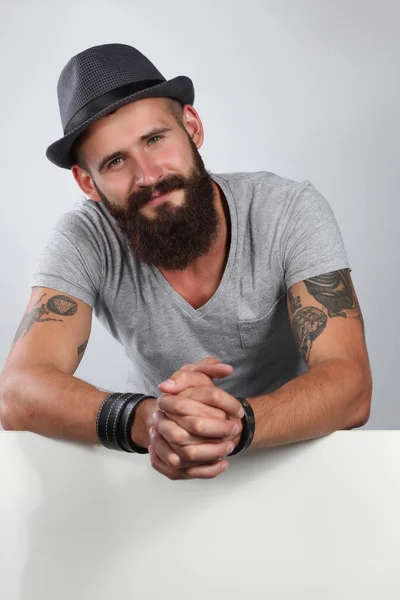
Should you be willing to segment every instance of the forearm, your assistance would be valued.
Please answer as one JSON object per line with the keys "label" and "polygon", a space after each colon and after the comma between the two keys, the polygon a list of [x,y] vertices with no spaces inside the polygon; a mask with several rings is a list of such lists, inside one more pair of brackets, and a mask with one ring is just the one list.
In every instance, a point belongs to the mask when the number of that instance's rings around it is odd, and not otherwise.
{"label": "forearm", "polygon": [[256,428],[252,448],[280,445],[320,437],[341,429],[349,429],[363,424],[368,419],[372,385],[369,370],[360,368],[350,361],[338,359],[330,359],[316,366],[309,371],[289,382],[274,392],[260,397],[249,399],[255,414]]}
{"label": "forearm", "polygon": [[[5,429],[30,431],[46,436],[92,444],[99,443],[96,433],[96,421],[98,411],[108,392],[102,391],[70,374],[59,371],[49,366],[37,366],[26,369],[8,372],[2,376],[0,387],[0,418]],[[146,406],[150,402],[145,400],[139,408],[132,431],[133,439],[140,445],[146,445],[148,441],[147,426],[146,421],[151,408]]]}

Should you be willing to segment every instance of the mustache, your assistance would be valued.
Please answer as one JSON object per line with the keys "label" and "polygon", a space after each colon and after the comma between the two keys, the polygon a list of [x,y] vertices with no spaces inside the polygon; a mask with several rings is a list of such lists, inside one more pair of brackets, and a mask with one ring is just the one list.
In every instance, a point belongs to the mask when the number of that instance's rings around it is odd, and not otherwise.
{"label": "mustache", "polygon": [[145,188],[139,192],[132,193],[128,198],[128,204],[129,210],[138,210],[149,201],[154,193],[158,193],[161,195],[177,190],[184,189],[186,185],[185,179],[178,175],[175,175],[159,181],[155,186]]}

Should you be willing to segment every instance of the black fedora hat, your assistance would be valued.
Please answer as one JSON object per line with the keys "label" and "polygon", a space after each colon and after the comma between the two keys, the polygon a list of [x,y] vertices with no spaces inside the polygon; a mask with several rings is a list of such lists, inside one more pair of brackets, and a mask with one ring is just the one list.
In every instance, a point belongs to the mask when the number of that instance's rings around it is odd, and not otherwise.
{"label": "black fedora hat", "polygon": [[194,103],[194,88],[191,79],[185,76],[179,76],[167,81],[151,62],[136,49],[128,45],[113,43],[92,47],[74,56],[63,69],[59,78],[57,87],[59,107],[64,136],[49,146],[46,152],[47,158],[56,165],[63,168],[70,169],[74,163],[71,148],[78,137],[91,123],[129,103],[141,99],[155,97],[168,97],[180,101],[182,105]]}

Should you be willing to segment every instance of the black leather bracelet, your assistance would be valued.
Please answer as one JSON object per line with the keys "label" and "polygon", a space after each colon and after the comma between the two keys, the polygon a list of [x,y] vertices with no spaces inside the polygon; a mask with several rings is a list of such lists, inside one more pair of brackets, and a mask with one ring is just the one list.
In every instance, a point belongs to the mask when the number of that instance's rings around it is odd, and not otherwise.
{"label": "black leather bracelet", "polygon": [[106,427],[106,435],[108,440],[111,445],[112,449],[120,451],[123,450],[119,442],[118,435],[119,424],[123,414],[125,408],[130,402],[137,394],[130,393],[126,393],[121,395],[109,410],[109,416],[107,420]]}
{"label": "black leather bracelet", "polygon": [[235,397],[242,405],[244,409],[244,415],[241,420],[243,427],[240,439],[238,444],[234,450],[228,456],[232,456],[241,452],[245,451],[251,444],[254,436],[255,430],[255,419],[253,410],[249,402],[245,398],[239,397]]}
{"label": "black leather bracelet", "polygon": [[136,410],[138,404],[143,400],[150,397],[144,394],[138,394],[130,393],[110,393],[103,401],[98,412],[96,424],[96,430],[97,436],[101,444],[107,448],[121,451],[144,453],[148,453],[148,450],[137,445],[131,440],[130,433]]}
{"label": "black leather bracelet", "polygon": [[132,426],[134,421],[136,410],[141,402],[147,399],[155,399],[154,397],[143,394],[136,394],[130,400],[126,406],[121,416],[117,432],[117,440],[121,450],[132,453],[135,452],[141,454],[147,454],[149,449],[138,445],[133,441],[131,434]]}
{"label": "black leather bracelet", "polygon": [[[96,429],[97,437],[102,445],[109,449],[115,448],[112,442],[109,438],[109,428],[110,418],[115,418],[115,412],[113,413],[114,407],[119,405],[120,401],[124,402],[124,399],[132,394],[116,393],[110,393],[103,401],[97,414]],[[111,428],[113,424],[113,421],[111,421]]]}

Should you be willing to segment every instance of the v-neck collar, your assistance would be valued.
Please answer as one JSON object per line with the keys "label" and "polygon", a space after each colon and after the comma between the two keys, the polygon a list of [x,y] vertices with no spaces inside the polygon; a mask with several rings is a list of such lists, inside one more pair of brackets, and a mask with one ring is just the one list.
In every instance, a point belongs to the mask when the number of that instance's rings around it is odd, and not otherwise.
{"label": "v-neck collar", "polygon": [[197,309],[193,308],[171,285],[157,267],[151,266],[149,268],[167,293],[168,293],[172,300],[178,304],[195,320],[202,318],[215,306],[224,290],[228,281],[236,258],[237,242],[237,211],[235,201],[229,186],[227,182],[217,175],[210,173],[211,178],[221,187],[225,195],[228,205],[231,224],[231,236],[229,253],[228,258],[222,278],[217,289],[211,298],[203,305]]}

